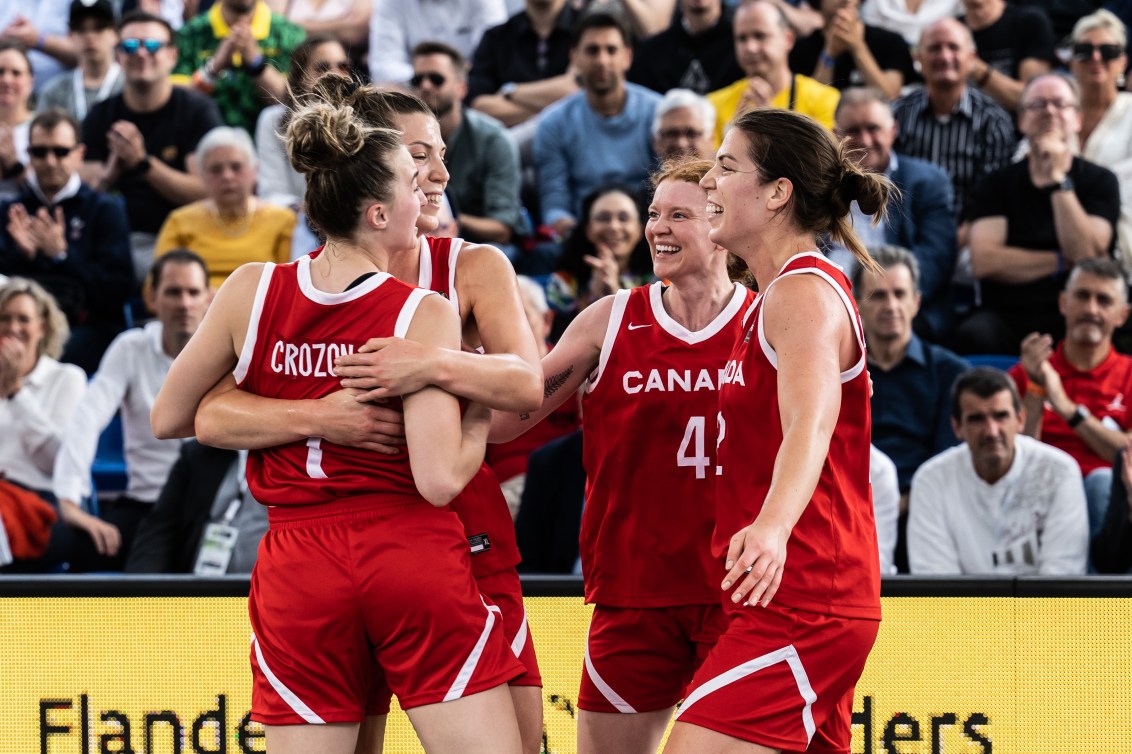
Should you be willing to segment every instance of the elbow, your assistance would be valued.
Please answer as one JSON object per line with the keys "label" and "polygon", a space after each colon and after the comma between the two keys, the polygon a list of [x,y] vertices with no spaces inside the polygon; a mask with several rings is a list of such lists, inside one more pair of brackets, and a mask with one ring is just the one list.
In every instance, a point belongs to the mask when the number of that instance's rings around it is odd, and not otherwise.
{"label": "elbow", "polygon": [[432,505],[439,508],[447,505],[461,493],[470,480],[470,476],[465,478],[453,472],[435,471],[416,480],[417,491]]}
{"label": "elbow", "polygon": [[155,438],[160,440],[179,439],[193,436],[193,428],[191,418],[187,422],[181,421],[182,417],[178,417],[173,410],[162,403],[159,397],[151,412],[151,430]]}
{"label": "elbow", "polygon": [[176,430],[176,426],[170,421],[163,411],[160,411],[156,405],[151,413],[151,430],[154,437],[159,440],[175,439],[179,436]]}
{"label": "elbow", "polygon": [[536,411],[541,407],[544,396],[544,386],[542,380],[541,371],[529,373],[515,392],[514,397],[515,404],[511,411],[519,413],[527,413]]}
{"label": "elbow", "polygon": [[225,448],[225,447],[218,422],[210,420],[207,412],[198,412],[194,422],[195,439],[201,444],[218,448]]}

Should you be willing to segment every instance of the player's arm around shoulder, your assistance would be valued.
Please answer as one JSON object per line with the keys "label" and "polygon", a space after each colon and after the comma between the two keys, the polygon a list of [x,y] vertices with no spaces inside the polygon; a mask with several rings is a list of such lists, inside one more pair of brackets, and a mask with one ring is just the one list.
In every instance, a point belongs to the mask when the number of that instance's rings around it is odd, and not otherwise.
{"label": "player's arm around shoulder", "polygon": [[[483,376],[489,379],[496,393],[506,393],[503,405],[495,405],[499,398],[489,403],[493,408],[518,411],[536,409],[541,400],[539,351],[527,321],[514,270],[510,262],[499,249],[487,244],[468,244],[460,251],[460,261],[457,267],[457,286],[465,321],[469,316],[474,320],[485,355],[496,357],[486,364],[472,365],[491,371]],[[466,370],[468,358],[460,358],[457,370],[449,370],[447,381],[457,381]]]}
{"label": "player's arm around shoulder", "polygon": [[[461,418],[460,406],[455,396],[433,385],[428,385],[420,390],[403,396],[406,441],[412,473],[419,492],[431,503],[439,507],[447,504],[466,486],[483,461],[490,414],[482,405],[471,402]],[[460,320],[454,309],[439,295],[427,295],[420,301],[405,338],[433,348],[446,349],[460,348]]]}
{"label": "player's arm around shoulder", "polygon": [[614,299],[612,295],[599,300],[582,311],[567,328],[557,344],[541,361],[542,397],[540,408],[532,412],[517,413],[498,411],[493,412],[489,443],[506,442],[526,432],[577,392],[589,376],[598,366],[601,350],[611,313]]}
{"label": "player's arm around shoulder", "polygon": [[252,308],[264,265],[259,262],[242,266],[229,276],[216,294],[197,331],[174,361],[155,401],[151,414],[151,427],[158,440],[193,436],[196,410],[205,394],[234,367],[245,340]]}

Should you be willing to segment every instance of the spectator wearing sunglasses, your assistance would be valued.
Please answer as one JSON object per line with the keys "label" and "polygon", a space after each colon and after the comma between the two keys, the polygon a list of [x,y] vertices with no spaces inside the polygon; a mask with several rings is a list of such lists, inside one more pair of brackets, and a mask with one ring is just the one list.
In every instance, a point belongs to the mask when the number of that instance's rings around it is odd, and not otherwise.
{"label": "spectator wearing sunglasses", "polygon": [[121,67],[115,60],[115,50],[118,40],[113,6],[109,0],[72,0],[69,19],[70,38],[80,61],[74,70],[61,73],[50,80],[37,97],[37,109],[42,112],[52,109],[62,109],[80,121],[86,116],[90,106],[120,92],[125,84]]}
{"label": "spectator wearing sunglasses", "polygon": [[178,57],[170,25],[159,16],[143,12],[131,12],[120,21],[117,61],[125,73],[124,91],[92,106],[83,124],[83,139],[86,151],[82,178],[98,189],[119,191],[126,204],[137,282],[150,267],[156,235],[169,213],[175,208],[204,197],[205,190],[192,156],[202,135],[222,123],[213,101],[184,87],[173,86],[170,75]]}
{"label": "spectator wearing sunglasses", "polygon": [[1070,70],[1081,88],[1082,143],[1081,156],[1114,172],[1119,180],[1122,200],[1120,219],[1117,226],[1117,255],[1127,273],[1132,273],[1132,93],[1120,91],[1128,62],[1126,49],[1127,41],[1125,26],[1116,16],[1106,10],[1100,10],[1079,20],[1072,32]]}
{"label": "spectator wearing sunglasses", "polygon": [[413,90],[431,109],[438,121],[442,138],[447,148],[446,162],[450,175],[447,189],[455,210],[461,236],[470,241],[501,246],[515,263],[517,253],[511,245],[524,230],[520,212],[520,172],[518,148],[501,123],[489,116],[468,108],[463,103],[467,93],[467,67],[465,59],[456,49],[442,42],[424,42],[414,48],[412,62],[414,74],[410,81]]}
{"label": "spectator wearing sunglasses", "polygon": [[303,204],[306,188],[306,178],[293,168],[286,153],[282,133],[282,120],[289,107],[309,93],[318,79],[329,73],[350,77],[353,73],[347,52],[341,42],[329,36],[317,34],[308,37],[292,52],[290,60],[290,86],[287,101],[266,108],[260,113],[255,132],[256,150],[259,163],[258,196],[269,203],[290,209],[298,214],[292,241],[292,258],[296,259],[315,249],[321,242],[307,223]]}
{"label": "spectator wearing sunglasses", "polygon": [[253,131],[259,114],[267,105],[284,100],[290,55],[306,36],[303,29],[270,9],[263,0],[218,0],[210,9],[187,22],[177,34],[178,59],[173,74],[191,78],[192,86],[215,99],[225,124]]}
{"label": "spectator wearing sunglasses", "polygon": [[1032,79],[1022,92],[1019,127],[1028,142],[1028,154],[1023,160],[986,175],[972,194],[970,240],[972,271],[980,283],[981,305],[955,331],[955,343],[960,353],[1019,353],[1023,339],[1031,332],[1048,333],[1055,342],[1065,337],[1066,323],[1059,311],[1059,296],[1071,267],[1085,259],[1111,257],[1120,207],[1119,183],[1111,170],[1075,156],[1082,123],[1079,90],[1075,81],[1061,74],[1045,74]]}
{"label": "spectator wearing sunglasses", "polygon": [[64,111],[54,110],[39,114],[32,120],[29,132],[29,168],[24,188],[15,199],[0,205],[0,273],[35,280],[52,294],[66,317],[71,330],[62,358],[92,374],[109,342],[124,328],[123,307],[133,290],[133,272],[125,208],[119,198],[97,192],[79,179],[78,170],[84,155],[78,122]]}

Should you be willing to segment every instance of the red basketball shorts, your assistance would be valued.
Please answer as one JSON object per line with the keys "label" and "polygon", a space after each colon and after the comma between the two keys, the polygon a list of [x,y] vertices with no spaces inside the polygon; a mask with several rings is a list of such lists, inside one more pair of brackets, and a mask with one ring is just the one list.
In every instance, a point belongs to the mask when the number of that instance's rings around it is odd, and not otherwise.
{"label": "red basketball shorts", "polygon": [[253,675],[252,719],[271,725],[362,721],[371,690],[386,685],[406,709],[461,698],[506,683],[524,672],[504,638],[498,609],[484,603],[471,575],[467,541],[455,513],[423,504],[323,515],[273,509],[271,527],[263,540],[252,576],[249,609],[253,633],[251,651]]}
{"label": "red basketball shorts", "polygon": [[[494,575],[477,579],[476,585],[486,603],[501,619],[504,640],[509,643],[512,652],[525,669],[524,673],[509,681],[509,685],[541,687],[542,681],[529,631],[522,599],[521,584],[517,573],[513,568]],[[376,672],[377,681],[368,696],[366,714],[372,716],[389,714],[393,692],[388,684],[380,682],[380,668]]]}
{"label": "red basketball shorts", "polygon": [[520,578],[515,568],[510,568],[492,575],[481,577],[476,580],[478,588],[489,604],[493,604],[501,609],[505,639],[509,642],[514,654],[526,669],[526,674],[512,681],[510,685],[542,687],[542,681],[534,646],[529,630],[523,598]]}
{"label": "red basketball shorts", "polygon": [[670,708],[683,698],[689,682],[726,626],[722,607],[718,604],[654,608],[623,608],[596,606],[590,624],[578,703],[580,709],[596,712],[621,713],[649,712]]}
{"label": "red basketball shorts", "polygon": [[727,611],[732,621],[697,672],[676,721],[701,726],[730,736],[787,752],[813,752],[847,754],[850,750],[853,693],[879,629],[879,621],[839,618],[790,609],[773,604],[768,607],[751,607]]}

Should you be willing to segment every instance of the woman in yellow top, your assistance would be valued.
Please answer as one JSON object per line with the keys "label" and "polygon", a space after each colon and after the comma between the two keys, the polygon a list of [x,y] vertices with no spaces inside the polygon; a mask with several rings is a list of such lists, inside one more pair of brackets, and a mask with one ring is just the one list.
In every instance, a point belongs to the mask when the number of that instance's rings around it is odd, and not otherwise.
{"label": "woman in yellow top", "polygon": [[172,211],[157,237],[155,257],[175,248],[188,248],[200,255],[207,262],[210,272],[210,286],[215,289],[240,265],[251,262],[288,262],[296,216],[291,210],[259,201],[252,193],[257,179],[257,162],[255,149],[248,134],[240,128],[217,127],[206,134],[197,145],[196,157],[208,197]]}

